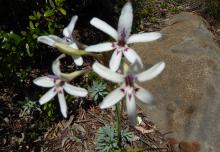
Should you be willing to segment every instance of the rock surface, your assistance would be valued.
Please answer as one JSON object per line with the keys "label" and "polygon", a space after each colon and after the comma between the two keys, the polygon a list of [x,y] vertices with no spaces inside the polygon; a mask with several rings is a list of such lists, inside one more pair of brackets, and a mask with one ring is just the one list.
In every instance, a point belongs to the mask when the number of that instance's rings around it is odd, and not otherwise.
{"label": "rock surface", "polygon": [[154,105],[150,106],[146,105],[141,105],[144,111],[157,126],[165,132],[171,131],[173,133],[166,135],[170,137],[188,142],[195,142],[200,144],[200,150],[203,152],[217,152],[220,148],[220,67],[220,49],[212,33],[208,30],[209,26],[205,20],[196,14],[184,12],[175,16],[167,22],[167,26],[161,30],[163,37],[158,41],[150,43],[143,43],[131,46],[136,50],[141,57],[146,68],[160,61],[165,61],[166,67],[162,74],[157,78],[142,85],[154,95],[155,99]]}

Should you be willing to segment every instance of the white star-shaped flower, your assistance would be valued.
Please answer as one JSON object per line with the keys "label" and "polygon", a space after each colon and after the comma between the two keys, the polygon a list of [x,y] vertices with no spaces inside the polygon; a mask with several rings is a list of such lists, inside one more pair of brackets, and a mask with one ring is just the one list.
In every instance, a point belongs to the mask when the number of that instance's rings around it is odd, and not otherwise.
{"label": "white star-shaped flower", "polygon": [[135,62],[131,65],[129,70],[123,75],[120,74],[113,71],[109,69],[97,62],[96,61],[93,65],[93,70],[99,75],[105,79],[120,84],[120,87],[113,90],[110,94],[106,96],[102,103],[101,102],[100,107],[101,109],[108,108],[112,106],[118,102],[124,97],[126,98],[126,103],[128,116],[130,121],[132,125],[136,125],[136,108],[135,97],[136,97],[141,101],[144,103],[151,103],[151,102],[153,98],[151,94],[146,90],[137,84],[136,81],[140,82],[147,81],[148,81],[154,78],[162,72],[165,67],[165,63],[164,62],[160,62],[155,65],[149,69],[143,72],[136,74],[137,73],[136,69],[135,71],[131,68],[135,67],[134,64],[140,64],[137,62]]}
{"label": "white star-shaped flower", "polygon": [[143,65],[141,59],[137,53],[132,49],[128,47],[128,44],[142,42],[148,42],[156,40],[160,38],[161,34],[158,32],[153,32],[137,34],[130,35],[132,26],[133,18],[133,12],[131,2],[127,2],[122,9],[119,19],[117,32],[115,29],[105,22],[99,19],[94,17],[90,22],[92,25],[109,35],[117,41],[115,42],[107,42],[89,46],[85,50],[88,52],[103,52],[107,51],[114,50],[114,51],[110,60],[109,66],[111,70],[116,71],[117,71],[120,65],[121,59],[123,54],[130,63],[134,63],[136,60],[142,65]]}
{"label": "white star-shaped flower", "polygon": [[42,87],[51,88],[51,89],[42,96],[39,100],[39,102],[41,105],[46,103],[52,99],[55,95],[58,95],[59,103],[62,115],[66,118],[67,116],[67,108],[66,101],[64,95],[64,89],[68,94],[79,97],[83,97],[87,96],[88,93],[86,89],[78,87],[76,87],[68,83],[66,79],[62,77],[62,73],[63,74],[60,70],[60,59],[64,57],[66,55],[61,55],[53,62],[52,66],[52,70],[55,75],[41,76],[43,77],[36,78],[33,82],[37,85]]}
{"label": "white star-shaped flower", "polygon": [[[62,43],[67,44],[71,47],[75,49],[79,49],[78,48],[75,42],[74,43],[74,39],[72,35],[76,22],[78,18],[78,16],[74,15],[76,16],[73,16],[70,22],[67,27],[65,27],[63,31],[63,36],[65,37],[61,38],[55,35],[42,36],[38,37],[38,41],[53,47],[55,47],[55,43]],[[72,57],[76,65],[81,66],[83,63],[83,58],[80,56],[76,55],[72,55]]]}

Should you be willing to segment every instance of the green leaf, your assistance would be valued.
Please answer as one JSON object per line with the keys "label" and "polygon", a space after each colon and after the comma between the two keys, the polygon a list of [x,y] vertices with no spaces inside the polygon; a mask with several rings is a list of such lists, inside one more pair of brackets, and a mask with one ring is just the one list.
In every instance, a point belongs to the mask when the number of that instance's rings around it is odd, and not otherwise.
{"label": "green leaf", "polygon": [[25,45],[28,56],[32,57],[30,56],[34,55],[30,53],[30,51],[28,43],[25,44],[27,45]]}
{"label": "green leaf", "polygon": [[33,22],[31,21],[29,21],[29,25],[30,29],[35,29],[34,26]]}
{"label": "green leaf", "polygon": [[41,16],[41,15],[42,14],[38,11],[36,15],[38,18],[39,20]]}
{"label": "green leaf", "polygon": [[36,20],[36,17],[34,16],[29,16],[29,20]]}
{"label": "green leaf", "polygon": [[55,8],[55,5],[53,1],[51,0],[49,0],[49,3],[52,8]]}
{"label": "green leaf", "polygon": [[27,32],[25,31],[21,31],[21,35],[26,36],[27,34]]}
{"label": "green leaf", "polygon": [[48,10],[44,12],[44,16],[47,17],[53,16],[55,12],[55,10],[53,9],[49,10]]}
{"label": "green leaf", "polygon": [[66,15],[67,14],[65,9],[61,8],[58,8],[59,11],[64,15]]}
{"label": "green leaf", "polygon": [[35,27],[38,27],[39,26],[39,22],[36,22],[35,25]]}

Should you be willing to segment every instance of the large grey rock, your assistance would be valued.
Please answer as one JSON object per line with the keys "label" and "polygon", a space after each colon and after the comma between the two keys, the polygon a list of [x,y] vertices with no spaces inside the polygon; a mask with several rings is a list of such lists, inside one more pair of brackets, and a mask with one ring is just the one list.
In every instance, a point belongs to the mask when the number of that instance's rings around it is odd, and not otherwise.
{"label": "large grey rock", "polygon": [[155,124],[161,129],[165,131],[171,131],[174,133],[167,135],[177,139],[191,142],[195,141],[200,143],[201,152],[216,152],[220,151],[220,49],[212,33],[208,30],[209,26],[204,19],[197,15],[192,13],[188,13],[184,12],[173,17],[173,19],[169,20],[166,27],[162,31],[163,37],[159,40],[155,42],[138,44],[132,46],[138,53],[141,57],[146,68],[160,61],[166,61],[166,67],[163,73],[157,78],[142,85],[152,93],[155,97],[155,104],[151,106],[142,105],[144,111]]}

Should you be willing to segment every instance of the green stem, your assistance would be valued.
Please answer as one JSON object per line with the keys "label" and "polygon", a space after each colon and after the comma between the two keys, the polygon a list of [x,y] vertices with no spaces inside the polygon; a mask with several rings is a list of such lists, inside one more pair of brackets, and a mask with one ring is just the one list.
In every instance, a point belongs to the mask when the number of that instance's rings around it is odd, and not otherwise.
{"label": "green stem", "polygon": [[116,119],[117,117],[116,124],[117,122],[116,126],[117,130],[116,129],[117,133],[118,143],[117,143],[119,148],[121,148],[122,144],[121,146],[122,141],[121,132],[121,105],[119,101],[116,105],[116,116],[117,114]]}

